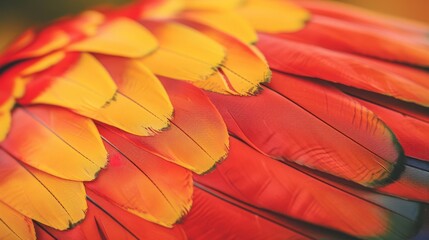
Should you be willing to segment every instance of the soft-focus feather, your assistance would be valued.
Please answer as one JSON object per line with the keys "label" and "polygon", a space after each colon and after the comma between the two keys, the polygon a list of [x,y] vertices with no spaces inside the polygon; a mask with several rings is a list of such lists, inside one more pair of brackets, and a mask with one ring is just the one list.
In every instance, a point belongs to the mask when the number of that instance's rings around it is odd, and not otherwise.
{"label": "soft-focus feather", "polygon": [[351,55],[336,52],[318,47],[286,40],[283,40],[265,35],[260,36],[261,41],[257,45],[266,56],[271,68],[287,73],[310,77],[318,78],[329,81],[394,97],[405,101],[419,104],[423,106],[429,106],[429,98],[428,83],[418,82],[379,68],[375,68],[364,61]]}
{"label": "soft-focus feather", "polygon": [[[319,46],[333,50],[369,56],[384,59],[388,61],[400,62],[408,64],[412,64],[429,67],[429,51],[426,46],[417,44],[414,40],[406,37],[401,38],[378,29],[373,29],[338,20],[320,16],[313,16],[312,18],[303,30],[295,33],[291,33],[278,34],[277,36],[303,43]],[[340,32],[343,34],[338,34]],[[372,44],[367,44],[369,42]]]}

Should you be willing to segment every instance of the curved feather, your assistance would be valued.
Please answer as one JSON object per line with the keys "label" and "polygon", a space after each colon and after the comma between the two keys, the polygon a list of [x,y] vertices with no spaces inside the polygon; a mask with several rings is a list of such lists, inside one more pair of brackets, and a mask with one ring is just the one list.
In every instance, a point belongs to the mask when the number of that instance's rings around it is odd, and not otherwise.
{"label": "curved feather", "polygon": [[342,52],[351,53],[379,58],[384,60],[424,66],[429,66],[429,51],[426,46],[418,44],[411,39],[390,34],[387,32],[377,29],[373,29],[342,21],[321,16],[313,16],[306,26],[304,30],[294,33],[284,33],[276,35],[279,37],[326,48]]}
{"label": "curved feather", "polygon": [[79,222],[84,218],[87,207],[85,200],[85,192],[83,183],[60,179],[21,163],[8,153],[2,147],[0,150],[0,173],[2,177],[0,181],[0,190],[2,193],[0,196],[0,201],[6,204],[18,212],[28,217],[57,229],[64,230],[70,228]]}
{"label": "curved feather", "polygon": [[[416,228],[418,223],[417,217],[402,215],[399,210],[390,210],[384,206],[344,191],[288,166],[262,155],[235,139],[231,139],[231,149],[229,157],[215,172],[201,177],[196,176],[196,181],[218,190],[255,206],[286,215],[326,227],[338,230],[360,238],[403,239],[411,235]],[[407,209],[411,212],[419,208],[419,204],[411,203]],[[347,216],[354,216],[347,219],[347,225],[343,221]],[[400,209],[405,206],[397,204],[396,208]],[[383,197],[379,196],[380,200],[382,203]]]}
{"label": "curved feather", "polygon": [[[170,22],[154,22],[144,21],[143,25],[149,29],[159,41],[160,48],[150,55],[140,59],[153,73],[166,77],[183,80],[191,82],[199,81],[203,81],[215,73],[220,64],[225,60],[225,51],[223,46],[193,29],[178,23]],[[176,36],[172,39],[170,36]]]}
{"label": "curved feather", "polygon": [[[203,81],[194,82],[194,85],[209,91],[235,95],[249,96],[254,95],[260,90],[260,84],[269,81],[271,76],[271,72],[266,62],[265,58],[260,55],[259,51],[235,38],[207,26],[194,22],[184,21],[184,23],[194,28],[222,45],[226,48],[226,59],[218,68],[216,73]],[[216,86],[218,82],[220,82],[220,86]]]}
{"label": "curved feather", "polygon": [[[4,149],[21,161],[35,168],[60,178],[78,181],[86,181],[93,180],[101,169],[107,164],[107,153],[103,146],[98,132],[92,120],[82,117],[64,109],[41,105],[15,109],[12,119],[13,123],[7,139],[0,144],[0,147]],[[22,133],[23,128],[28,132]]]}
{"label": "curved feather", "polygon": [[[114,239],[130,239],[134,240],[138,239],[159,240],[157,239],[176,240],[185,240],[184,233],[179,230],[172,230],[146,221],[112,204],[108,201],[99,196],[92,191],[88,191],[88,209],[87,216],[83,222],[71,230],[65,231],[60,231],[41,225],[35,226],[39,236],[43,236],[39,239],[45,240],[54,238],[57,239],[72,240],[77,239],[88,240],[97,239],[101,240]],[[39,234],[44,232],[44,236]]]}
{"label": "curved feather", "polygon": [[[107,200],[136,215],[148,220],[164,226],[170,227],[184,216],[189,210],[191,206],[192,186],[192,177],[190,172],[143,150],[106,127],[100,126],[99,128],[102,135],[109,153],[109,162],[108,169],[102,172],[95,182],[86,183],[86,187],[90,189]],[[116,179],[114,183],[109,182],[112,178]]]}
{"label": "curved feather", "polygon": [[293,1],[298,5],[304,7],[312,13],[337,19],[377,29],[384,31],[388,30],[403,36],[408,35],[415,36],[424,40],[429,30],[428,26],[419,22],[405,19],[398,18],[380,13],[378,13],[354,6],[345,4],[325,1],[297,1]]}
{"label": "curved feather", "polygon": [[[363,185],[370,186],[382,185],[397,178],[402,169],[403,154],[393,135],[381,122],[377,121],[373,114],[349,99],[340,99],[341,95],[336,94],[339,99],[335,99],[335,91],[331,91],[332,96],[324,95],[336,105],[349,104],[349,110],[340,111],[334,107],[331,112],[328,108],[315,110],[320,99],[313,94],[302,100],[302,104],[265,88],[259,95],[251,98],[243,98],[231,96],[224,96],[217,94],[209,94],[210,98],[222,114],[230,132],[262,152],[273,157],[288,160],[338,176],[351,180]],[[379,148],[371,145],[373,141],[383,145]],[[342,122],[339,126],[331,125],[330,122]],[[374,130],[378,133],[365,136]],[[371,114],[374,118],[363,118]],[[362,117],[353,119],[353,115]],[[314,97],[312,101],[305,101]],[[361,126],[372,126],[366,128]]]}
{"label": "curved feather", "polygon": [[412,102],[424,106],[429,106],[429,97],[428,84],[406,78],[388,71],[374,67],[362,60],[351,55],[336,52],[314,46],[308,45],[286,40],[279,39],[265,35],[260,35],[260,40],[257,46],[265,55],[271,67],[276,70],[297,75],[323,79],[324,80],[333,82],[394,97],[408,102]]}
{"label": "curved feather", "polygon": [[[138,137],[134,135],[126,134],[118,132],[125,139],[132,142],[147,151],[199,174],[212,170],[217,163],[225,158],[227,154],[229,144],[227,130],[225,125],[219,113],[202,91],[191,85],[180,81],[165,79],[161,79],[175,109],[175,113],[171,128],[152,137]],[[198,124],[194,124],[197,118]]]}
{"label": "curved feather", "polygon": [[158,46],[156,39],[149,31],[136,22],[126,18],[116,18],[100,26],[95,35],[72,44],[68,45],[66,49],[68,51],[89,52],[131,58],[142,57],[154,51]]}
{"label": "curved feather", "polygon": [[184,230],[189,239],[226,239],[230,238],[235,239],[284,239],[309,239],[304,235],[289,229],[283,227],[237,207],[205,192],[199,189],[195,189],[194,198],[195,205],[187,217],[184,223],[178,226]]}
{"label": "curved feather", "polygon": [[0,203],[0,239],[36,239],[36,235],[32,220],[22,215],[1,202]]}

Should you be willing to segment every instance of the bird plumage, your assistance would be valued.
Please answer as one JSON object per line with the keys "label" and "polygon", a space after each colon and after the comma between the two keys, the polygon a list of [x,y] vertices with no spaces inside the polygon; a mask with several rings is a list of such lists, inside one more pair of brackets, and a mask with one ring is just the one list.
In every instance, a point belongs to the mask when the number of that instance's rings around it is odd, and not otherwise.
{"label": "bird plumage", "polygon": [[429,118],[429,86],[427,82],[429,62],[428,26],[392,19],[343,5],[321,1],[246,0],[242,1],[148,0],[122,7],[91,10],[76,16],[62,19],[39,31],[29,30],[14,42],[0,57],[0,239],[169,239],[409,239],[419,232],[423,222],[428,222],[429,184],[428,154]]}

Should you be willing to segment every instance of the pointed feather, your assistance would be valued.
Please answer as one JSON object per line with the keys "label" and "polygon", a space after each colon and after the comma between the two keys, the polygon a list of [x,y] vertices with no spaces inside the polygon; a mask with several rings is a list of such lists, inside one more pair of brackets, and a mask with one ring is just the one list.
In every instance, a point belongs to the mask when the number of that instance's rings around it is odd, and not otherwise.
{"label": "pointed feather", "polygon": [[[306,99],[311,99],[312,95],[302,101],[302,105],[287,97],[265,88],[259,95],[249,98],[209,94],[210,98],[221,113],[231,133],[239,137],[260,151],[272,157],[288,160],[338,176],[342,177],[366,186],[375,186],[389,182],[397,178],[403,167],[401,161],[403,157],[402,152],[392,135],[383,124],[373,118],[365,118],[374,114],[348,99],[341,99],[341,93],[335,100],[335,91],[330,91],[334,96],[326,95],[326,103],[323,108],[319,108],[320,96],[306,102]],[[330,109],[330,101],[337,105],[348,104],[349,110],[342,111],[337,108]],[[372,146],[371,142],[377,142],[382,146]],[[341,123],[337,128],[333,123]],[[370,130],[375,130],[374,136]],[[324,95],[323,91],[317,95]],[[359,116],[353,120],[354,115]],[[372,137],[366,136],[368,132]]]}
{"label": "pointed feather", "polygon": [[1,202],[0,203],[0,239],[28,239],[28,240],[32,239],[36,239],[35,231],[32,220],[22,215]]}
{"label": "pointed feather", "polygon": [[[260,84],[269,81],[271,73],[265,59],[259,55],[258,50],[252,48],[248,45],[235,38],[207,26],[193,22],[185,21],[185,23],[219,43],[223,45],[226,49],[226,59],[220,66],[216,74],[203,81],[196,82],[193,84],[206,90],[215,92],[226,93],[236,95],[245,95],[243,96],[253,95],[260,90]],[[223,88],[219,89],[213,87],[213,83],[218,81],[223,82]]]}
{"label": "pointed feather", "polygon": [[[119,128],[137,135],[150,135],[167,127],[168,125],[169,112],[172,111],[168,103],[162,89],[156,79],[145,68],[131,62],[122,69],[114,68],[110,70],[114,74],[123,75],[121,76],[116,76],[117,85],[104,67],[94,56],[85,53],[80,55],[68,54],[68,58],[60,64],[52,68],[37,74],[33,78],[27,86],[27,94],[19,102],[26,103],[43,103],[56,105],[68,108],[80,114]],[[142,89],[146,86],[156,95],[164,95],[160,102],[164,104],[161,112],[164,116],[152,109],[145,109],[146,104],[142,102],[145,96],[141,97],[136,96],[135,90],[129,87],[131,85],[140,86],[135,89]]]}
{"label": "pointed feather", "polygon": [[[226,156],[228,149],[228,136],[226,127],[221,117],[216,109],[202,91],[191,85],[180,81],[165,79],[161,79],[175,109],[175,115],[170,128],[163,132],[151,137],[138,137],[134,135],[126,134],[116,131],[120,135],[125,139],[132,142],[147,151],[167,160],[184,167],[194,172],[201,174],[213,169],[216,164]],[[194,124],[196,119],[199,124]]]}
{"label": "pointed feather", "polygon": [[[150,55],[140,59],[155,74],[171,78],[183,80],[191,82],[198,81],[203,81],[216,72],[217,68],[225,59],[225,51],[222,45],[194,30],[181,24],[165,22],[150,22],[146,21],[142,23],[149,29],[159,42],[160,48]],[[170,36],[176,36],[173,38]]]}
{"label": "pointed feather", "polygon": [[374,67],[361,59],[351,55],[335,52],[317,47],[286,40],[282,40],[265,35],[260,35],[260,39],[258,47],[266,56],[271,68],[280,71],[297,75],[319,78],[324,80],[329,81],[394,97],[409,102],[413,102],[425,106],[429,106],[429,93],[427,85],[398,75],[388,71]]}
{"label": "pointed feather", "polygon": [[[141,63],[136,60],[126,60],[121,58],[98,55],[97,58],[106,69],[115,82],[118,87],[117,95],[118,99],[123,99],[129,102],[126,107],[124,106],[112,104],[110,111],[112,115],[119,112],[128,117],[114,126],[123,129],[129,129],[134,126],[132,133],[140,132],[142,126],[147,125],[146,129],[147,133],[151,135],[161,130],[168,128],[173,114],[173,107],[165,90],[159,80]],[[135,116],[132,123],[130,123],[133,116]]]}
{"label": "pointed feather", "polygon": [[[80,116],[61,108],[45,106],[32,106],[34,107],[18,108],[13,112],[12,126],[7,139],[0,144],[0,146],[9,152],[18,159],[35,168],[61,178],[79,181],[88,181],[94,179],[97,174],[107,163],[107,153],[103,146],[98,132],[93,122],[89,119]],[[22,132],[23,129],[28,132]]]}
{"label": "pointed feather", "polygon": [[51,235],[58,239],[70,240],[79,239],[91,240],[96,239],[104,240],[109,239],[139,239],[156,240],[160,239],[173,240],[185,240],[184,233],[179,230],[174,230],[166,228],[160,226],[146,221],[112,204],[108,201],[99,196],[92,191],[88,191],[88,209],[87,216],[83,222],[71,230],[65,231],[58,231],[45,226],[38,226],[39,230]]}
{"label": "pointed feather", "polygon": [[428,141],[429,131],[429,123],[412,117],[412,116],[407,115],[363,100],[357,99],[360,103],[370,109],[377,114],[377,116],[385,122],[392,130],[398,138],[399,142],[403,147],[406,155],[416,158],[424,160],[429,161],[429,145]]}
{"label": "pointed feather", "polygon": [[[190,172],[166,161],[139,148],[130,142],[126,141],[118,135],[104,127],[100,127],[101,133],[106,140],[104,141],[109,153],[109,164],[107,170],[103,171],[98,178],[94,182],[86,183],[86,187],[90,189],[107,200],[136,215],[155,223],[165,226],[170,227],[176,222],[180,220],[189,210],[191,206],[192,186],[192,178]],[[114,184],[109,180],[115,179]]]}
{"label": "pointed feather", "polygon": [[64,230],[69,228],[81,221],[84,217],[87,206],[85,200],[85,191],[82,183],[60,179],[19,162],[3,149],[0,149],[0,174],[2,178],[0,181],[0,190],[2,193],[0,196],[0,201],[6,204],[20,213],[28,217],[57,229]]}
{"label": "pointed feather", "polygon": [[[355,196],[316,179],[295,169],[262,155],[235,139],[231,139],[231,151],[226,161],[218,167],[217,171],[201,177],[196,176],[195,180],[255,206],[286,215],[315,224],[347,233],[360,238],[403,239],[413,233],[417,223],[416,217],[412,218],[394,211],[386,209],[383,205],[379,206],[373,202]],[[418,204],[412,203],[409,207],[410,211],[418,208]],[[395,207],[400,209],[405,206],[399,205]]]}
{"label": "pointed feather", "polygon": [[298,105],[304,108],[319,119],[348,136],[376,155],[391,162],[401,158],[402,151],[401,146],[396,139],[396,137],[386,124],[381,121],[376,114],[367,109],[354,99],[344,94],[339,90],[326,83],[284,74],[277,72],[273,72],[273,80],[267,86]]}

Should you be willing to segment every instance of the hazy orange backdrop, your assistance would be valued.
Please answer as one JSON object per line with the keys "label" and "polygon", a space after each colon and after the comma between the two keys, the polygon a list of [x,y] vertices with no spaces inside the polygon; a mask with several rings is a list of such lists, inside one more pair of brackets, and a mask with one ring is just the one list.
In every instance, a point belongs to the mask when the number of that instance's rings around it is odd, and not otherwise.
{"label": "hazy orange backdrop", "polygon": [[366,7],[366,8],[394,15],[401,16],[422,21],[429,23],[429,0],[340,0],[343,2],[351,3],[357,5]]}

